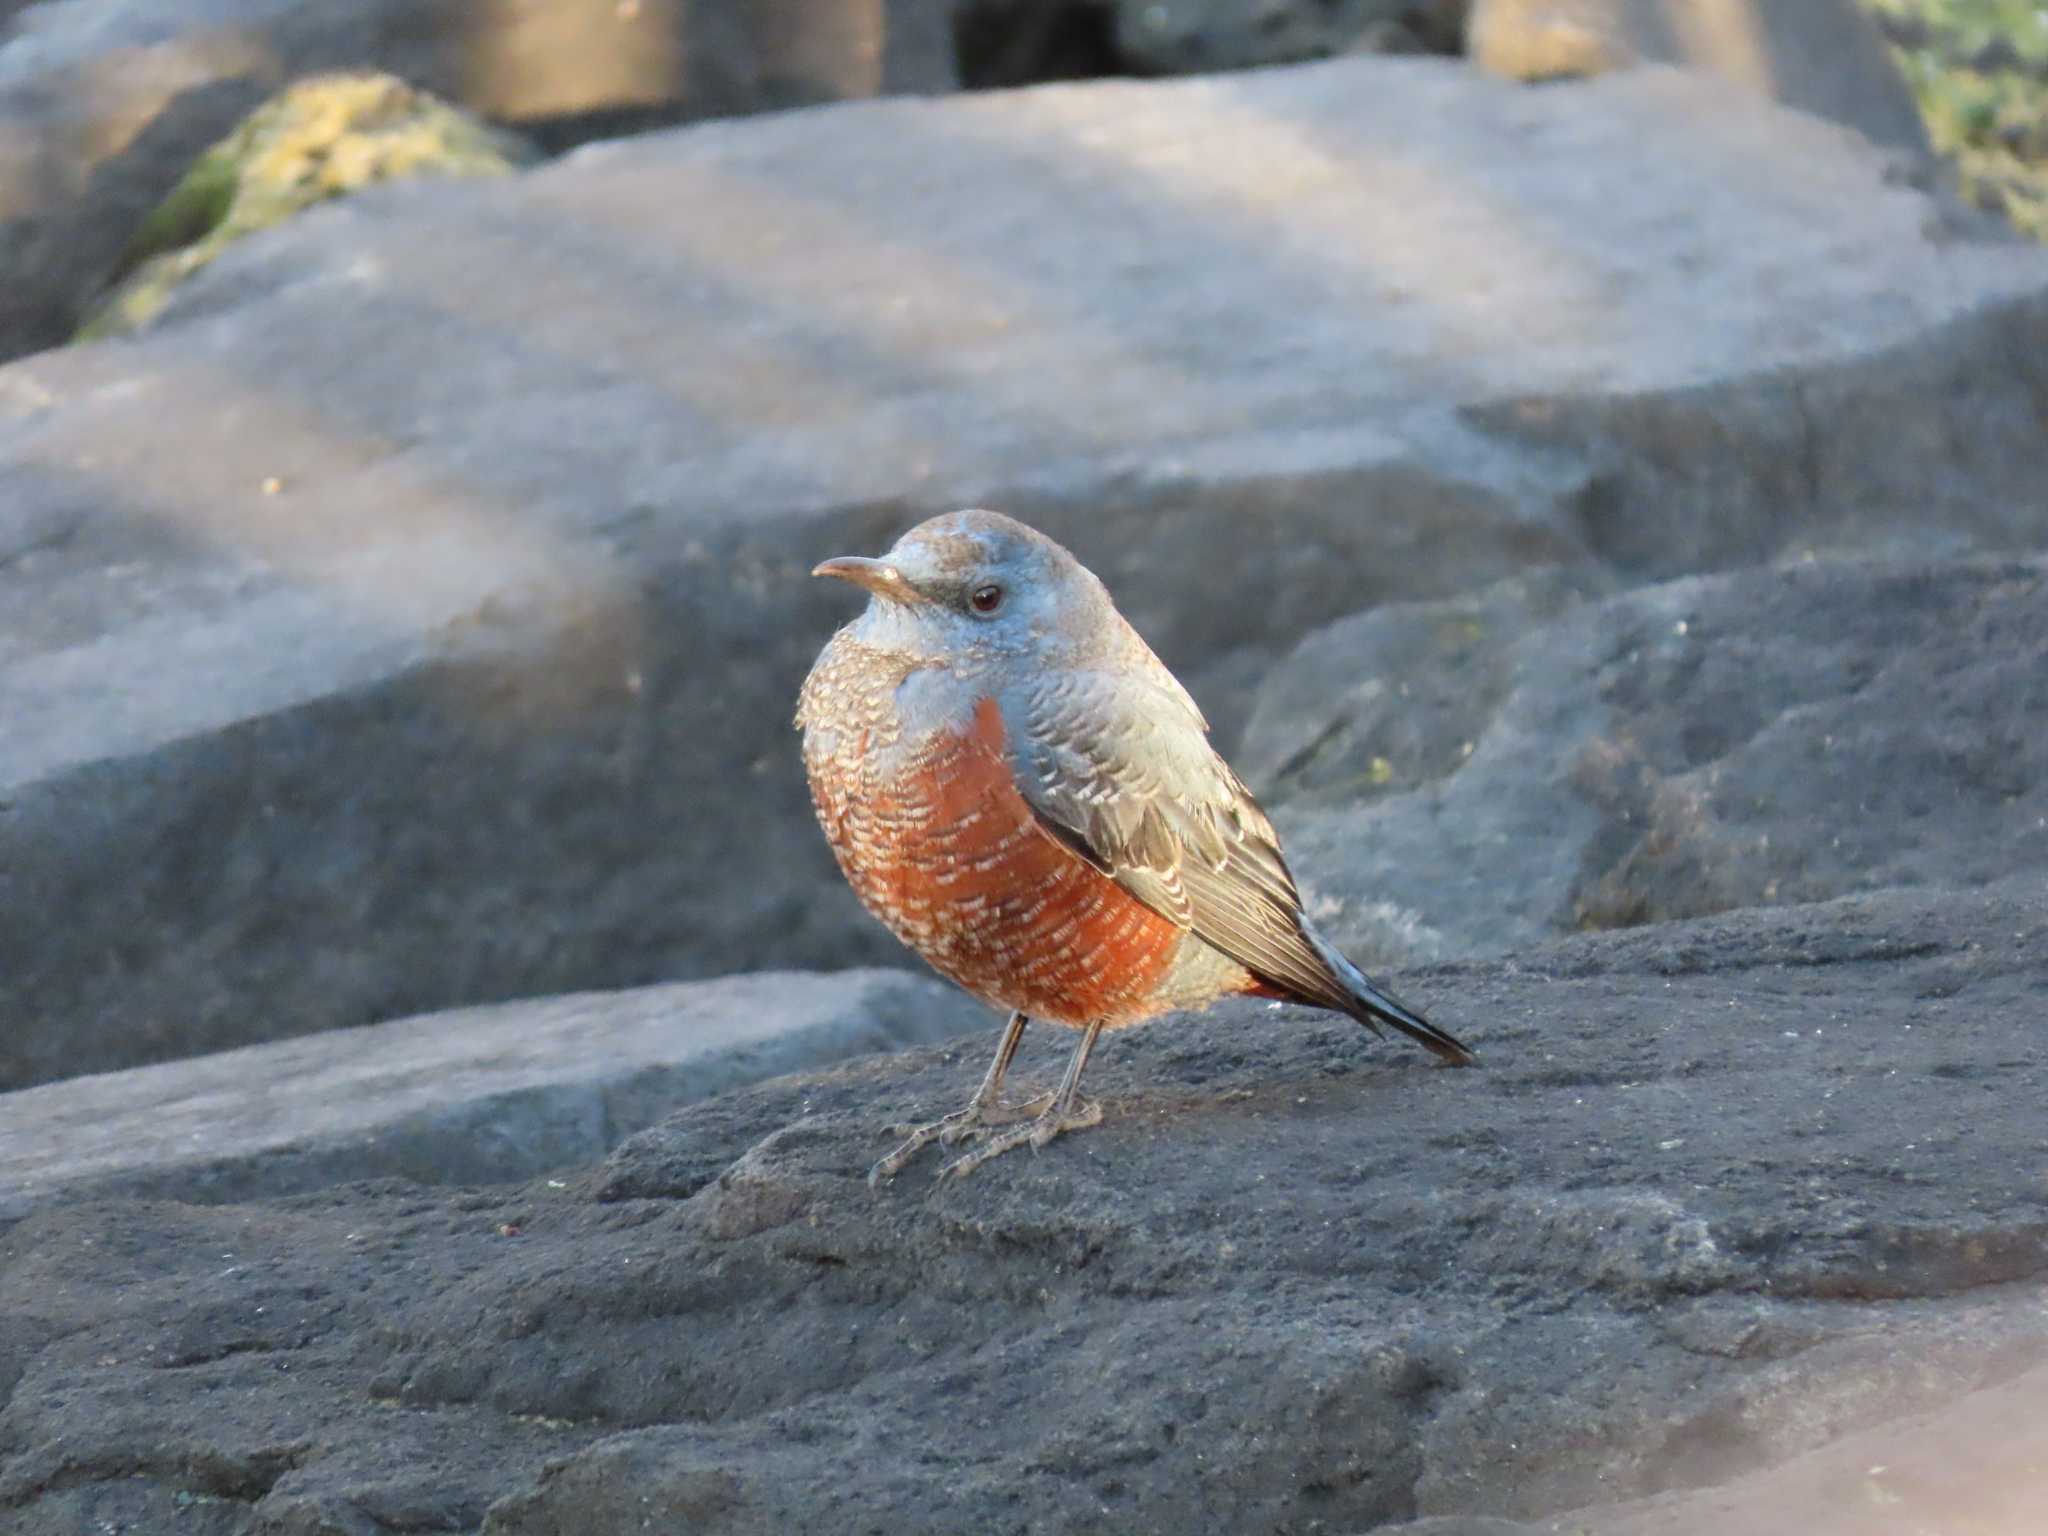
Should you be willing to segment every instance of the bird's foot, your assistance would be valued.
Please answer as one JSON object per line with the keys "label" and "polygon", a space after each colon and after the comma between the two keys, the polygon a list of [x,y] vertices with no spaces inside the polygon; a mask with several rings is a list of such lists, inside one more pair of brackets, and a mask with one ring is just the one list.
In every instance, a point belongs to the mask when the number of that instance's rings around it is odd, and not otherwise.
{"label": "bird's foot", "polygon": [[1030,1122],[988,1136],[979,1146],[944,1167],[938,1177],[963,1177],[993,1158],[1028,1143],[1036,1152],[1064,1132],[1075,1131],[1098,1125],[1104,1117],[1099,1101],[1085,1100],[1072,1103],[1067,1107],[1050,1106]]}
{"label": "bird's foot", "polygon": [[1013,1104],[971,1102],[966,1108],[923,1125],[900,1124],[887,1127],[887,1134],[905,1138],[900,1145],[873,1165],[867,1179],[872,1187],[894,1177],[922,1148],[935,1142],[948,1147],[974,1137],[990,1134],[994,1128],[1042,1118],[1054,1100],[1051,1092]]}

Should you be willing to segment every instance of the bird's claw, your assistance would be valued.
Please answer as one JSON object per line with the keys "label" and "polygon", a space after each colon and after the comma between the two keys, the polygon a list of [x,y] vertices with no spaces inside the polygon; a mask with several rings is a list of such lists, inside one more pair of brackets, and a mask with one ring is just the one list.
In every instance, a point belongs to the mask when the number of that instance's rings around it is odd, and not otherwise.
{"label": "bird's claw", "polygon": [[[921,1150],[935,1141],[946,1148],[976,1137],[993,1135],[998,1127],[1013,1126],[1024,1120],[1035,1126],[1046,1119],[1055,1095],[1050,1092],[1029,1100],[1011,1104],[975,1104],[925,1124],[897,1124],[886,1128],[885,1134],[903,1137],[901,1144],[873,1165],[867,1179],[872,1188],[893,1177]],[[1020,1134],[1015,1129],[1005,1132],[1005,1136]]]}
{"label": "bird's claw", "polygon": [[1083,1101],[1063,1112],[1049,1108],[1027,1124],[1016,1125],[1000,1132],[986,1132],[987,1138],[981,1145],[943,1167],[938,1178],[963,1178],[990,1159],[1028,1143],[1037,1152],[1063,1132],[1089,1128],[1100,1124],[1104,1114],[1099,1101]]}

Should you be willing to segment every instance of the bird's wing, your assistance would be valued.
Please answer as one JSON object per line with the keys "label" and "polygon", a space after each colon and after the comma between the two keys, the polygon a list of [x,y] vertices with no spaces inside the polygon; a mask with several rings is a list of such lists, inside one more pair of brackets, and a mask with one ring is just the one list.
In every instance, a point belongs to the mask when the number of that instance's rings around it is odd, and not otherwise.
{"label": "bird's wing", "polygon": [[1350,1010],[1353,1001],[1303,927],[1299,891],[1282,855],[1273,826],[1244,785],[1211,746],[1196,706],[1161,668],[1162,682],[1131,672],[1063,672],[1055,681],[1002,700],[1009,746],[1024,798],[1045,828],[1152,909],[1240,963],[1262,980],[1323,1006]]}

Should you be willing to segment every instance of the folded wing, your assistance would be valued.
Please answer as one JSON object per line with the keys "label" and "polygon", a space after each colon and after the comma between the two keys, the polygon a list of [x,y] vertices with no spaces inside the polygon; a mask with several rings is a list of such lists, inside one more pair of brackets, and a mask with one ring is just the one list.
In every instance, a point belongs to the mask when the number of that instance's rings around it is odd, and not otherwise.
{"label": "folded wing", "polygon": [[1183,690],[1160,668],[1159,681],[1129,673],[1065,672],[1042,692],[1003,700],[1008,737],[1024,796],[1046,829],[1150,907],[1297,1000],[1350,1013],[1369,1025],[1390,1024],[1450,1060],[1469,1059],[1466,1049],[1375,986],[1308,924],[1272,824],[1241,781],[1209,744],[1203,719]]}

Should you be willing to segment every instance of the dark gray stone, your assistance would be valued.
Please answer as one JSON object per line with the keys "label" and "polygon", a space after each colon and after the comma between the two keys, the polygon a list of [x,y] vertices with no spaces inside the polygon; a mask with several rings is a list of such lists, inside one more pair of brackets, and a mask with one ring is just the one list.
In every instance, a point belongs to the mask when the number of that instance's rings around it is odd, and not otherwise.
{"label": "dark gray stone", "polygon": [[[2048,894],[2035,879],[1983,890],[1893,892],[1578,939],[1504,963],[1465,963],[1393,979],[1483,1053],[1477,1070],[1445,1071],[1332,1017],[1250,1003],[1111,1036],[1090,1079],[1108,1107],[1103,1126],[939,1184],[926,1160],[877,1193],[863,1182],[888,1120],[956,1107],[994,1036],[722,1094],[630,1140],[597,1169],[553,1184],[466,1194],[375,1184],[224,1208],[107,1200],[37,1211],[0,1236],[0,1521],[31,1536],[191,1507],[213,1532],[436,1528],[511,1533],[836,1530],[1106,1532],[1367,1528],[1433,1516],[1438,1534],[1714,1485],[2001,1385],[2048,1360],[2044,999],[2048,999]],[[1026,1039],[1025,1082],[1056,1071],[1054,1051]]]}
{"label": "dark gray stone", "polygon": [[1937,239],[1927,198],[1886,181],[1881,156],[1827,126],[1675,72],[1645,71],[1531,93],[1437,62],[1364,59],[1166,84],[1113,83],[791,112],[592,147],[514,181],[392,189],[317,210],[228,253],[182,292],[155,333],[0,367],[0,944],[0,1087],[478,1002],[777,966],[904,960],[846,893],[811,822],[787,720],[798,679],[848,601],[805,574],[825,554],[876,550],[916,517],[967,503],[999,504],[1073,544],[1232,739],[1262,667],[1316,627],[1380,601],[1448,596],[1542,565],[1632,580],[1828,547],[2038,548],[2048,534],[2048,252]]}
{"label": "dark gray stone", "polygon": [[1276,815],[1318,916],[1366,955],[1407,960],[1503,951],[1580,927],[1612,927],[1910,884],[1974,886],[2025,873],[2048,880],[2048,562],[1814,561],[1667,583],[1593,600],[1569,573],[1520,579],[1470,599],[1383,608],[1325,628],[1274,671],[1239,755],[1239,767]]}
{"label": "dark gray stone", "polygon": [[1353,51],[1454,53],[1460,50],[1465,0],[1114,0],[1116,60],[1138,74],[1163,75],[1237,69],[1331,57]]}
{"label": "dark gray stone", "polygon": [[776,973],[497,1005],[320,1034],[0,1095],[0,1221],[60,1200],[115,1193],[217,1203],[286,1194],[377,1176],[437,1184],[506,1182],[592,1159],[677,1107],[766,1077],[990,1026],[990,1011],[950,986],[899,971],[850,971],[823,975]]}

